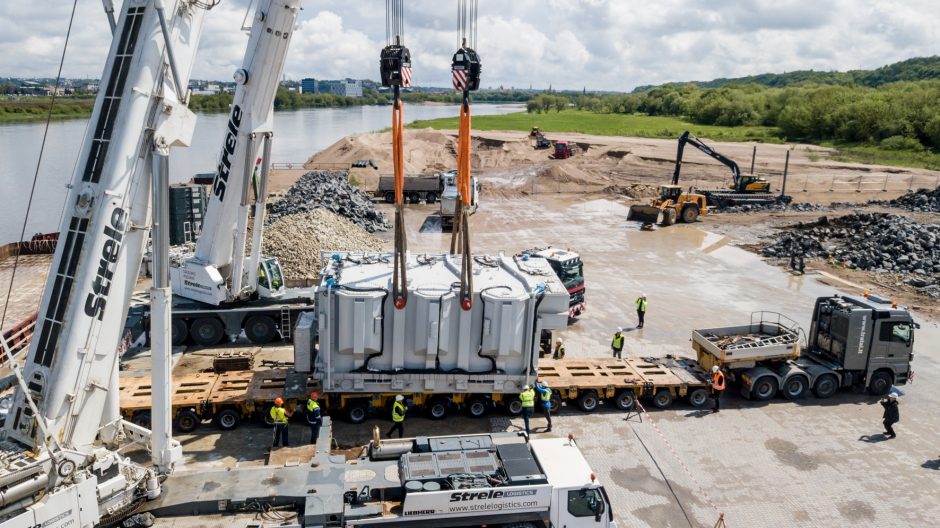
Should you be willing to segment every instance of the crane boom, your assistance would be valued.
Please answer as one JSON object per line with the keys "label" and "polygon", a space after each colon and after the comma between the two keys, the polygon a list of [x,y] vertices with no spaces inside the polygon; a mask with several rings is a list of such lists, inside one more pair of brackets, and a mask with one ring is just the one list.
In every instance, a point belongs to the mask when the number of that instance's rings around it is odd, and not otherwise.
{"label": "crane boom", "polygon": [[[215,305],[249,296],[257,289],[257,274],[261,245],[264,193],[273,123],[273,104],[299,8],[300,0],[262,0],[258,5],[242,67],[234,74],[237,85],[202,230],[194,255],[185,258],[170,267],[174,294]],[[256,200],[252,255],[245,257],[247,225],[252,181],[261,149],[265,151]]]}
{"label": "crane boom", "polygon": [[31,344],[0,444],[0,526],[93,526],[104,516],[120,512],[142,498],[160,494],[155,473],[123,458],[115,448],[130,435],[144,436],[146,429],[132,427],[129,434],[118,410],[118,350],[130,297],[134,288],[150,230],[151,183],[154,159],[167,155],[171,147],[189,145],[196,117],[186,106],[186,92],[206,13],[217,1],[171,0],[125,0],[116,24],[99,91],[72,180],[53,261],[40,304],[35,338]]}

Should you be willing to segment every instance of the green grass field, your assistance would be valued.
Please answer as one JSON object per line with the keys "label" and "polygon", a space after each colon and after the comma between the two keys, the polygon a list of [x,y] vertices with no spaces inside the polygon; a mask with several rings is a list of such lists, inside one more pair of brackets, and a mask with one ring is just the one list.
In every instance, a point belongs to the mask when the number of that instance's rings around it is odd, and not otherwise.
{"label": "green grass field", "polygon": [[[697,125],[677,118],[657,116],[594,113],[585,111],[569,110],[544,114],[531,114],[524,112],[474,117],[472,123],[474,130],[508,130],[528,132],[537,124],[545,134],[567,132],[596,135],[662,138],[676,138],[688,129],[696,135],[716,140],[733,141],[758,141],[779,143],[783,141],[777,129],[772,127],[729,127]],[[415,128],[457,129],[458,117],[416,121],[407,126]]]}

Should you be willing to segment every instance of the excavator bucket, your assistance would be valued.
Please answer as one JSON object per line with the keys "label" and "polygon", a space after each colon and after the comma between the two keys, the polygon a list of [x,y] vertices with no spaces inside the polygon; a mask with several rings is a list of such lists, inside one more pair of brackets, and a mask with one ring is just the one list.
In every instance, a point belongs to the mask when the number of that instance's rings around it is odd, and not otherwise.
{"label": "excavator bucket", "polygon": [[646,223],[660,224],[663,220],[663,210],[657,207],[649,205],[632,205],[628,212],[627,221],[636,221]]}

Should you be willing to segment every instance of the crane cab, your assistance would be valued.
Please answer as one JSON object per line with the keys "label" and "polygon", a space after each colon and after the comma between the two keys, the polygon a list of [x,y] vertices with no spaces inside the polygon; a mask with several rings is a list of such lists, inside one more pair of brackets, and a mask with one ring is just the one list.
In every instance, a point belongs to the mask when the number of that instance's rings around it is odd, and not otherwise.
{"label": "crane cab", "polygon": [[272,298],[281,296],[285,293],[285,289],[282,269],[278,259],[275,257],[262,257],[259,263],[258,274],[258,292],[260,297],[265,298]]}

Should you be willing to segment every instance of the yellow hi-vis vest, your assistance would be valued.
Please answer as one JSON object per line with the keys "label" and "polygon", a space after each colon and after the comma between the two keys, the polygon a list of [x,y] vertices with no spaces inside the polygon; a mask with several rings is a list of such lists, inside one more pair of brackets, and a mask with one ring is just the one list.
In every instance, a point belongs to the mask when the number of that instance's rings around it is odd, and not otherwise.
{"label": "yellow hi-vis vest", "polygon": [[270,416],[275,424],[286,424],[288,421],[286,410],[282,407],[278,407],[276,406],[271,408],[270,412]]}
{"label": "yellow hi-vis vest", "polygon": [[405,408],[403,404],[397,401],[393,403],[392,414],[392,418],[393,422],[403,422],[405,418]]}
{"label": "yellow hi-vis vest", "polygon": [[642,298],[638,298],[636,302],[636,306],[637,310],[645,313],[647,310],[647,300],[646,300]]}
{"label": "yellow hi-vis vest", "polygon": [[524,391],[520,394],[520,399],[523,407],[534,407],[535,393],[533,389],[528,390]]}
{"label": "yellow hi-vis vest", "polygon": [[612,341],[611,348],[618,350],[622,350],[624,338],[623,334],[615,334]]}
{"label": "yellow hi-vis vest", "polygon": [[319,405],[317,401],[309,398],[307,403],[306,408],[308,412],[312,412],[316,409],[319,409]]}

